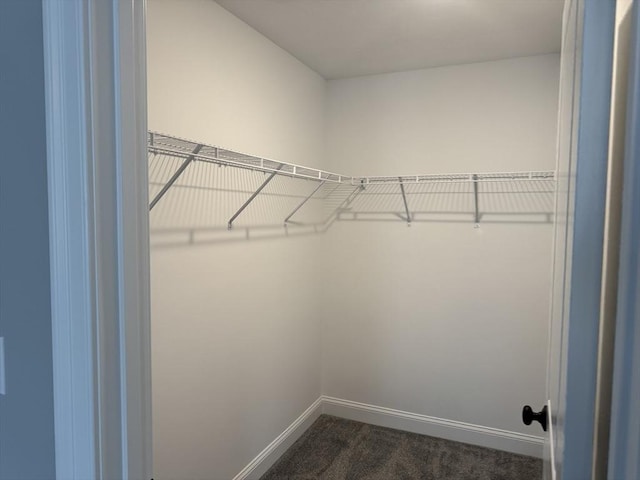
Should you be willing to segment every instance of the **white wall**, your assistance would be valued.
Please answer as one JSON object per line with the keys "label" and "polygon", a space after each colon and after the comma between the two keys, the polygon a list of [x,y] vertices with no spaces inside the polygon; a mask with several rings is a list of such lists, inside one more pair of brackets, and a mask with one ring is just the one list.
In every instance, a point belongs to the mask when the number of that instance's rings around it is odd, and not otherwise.
{"label": "white wall", "polygon": [[[317,235],[246,241],[247,230],[227,234],[225,222],[265,177],[245,172],[236,176],[225,169],[198,164],[191,169],[151,213],[152,268],[151,273],[152,316],[154,448],[155,479],[231,479],[313,402],[320,396],[320,320],[318,314]],[[324,145],[325,80],[209,0],[151,0],[148,5],[149,129],[281,160],[320,167]],[[246,226],[273,222],[264,208],[251,208],[237,220]],[[279,227],[286,211],[299,200],[283,196],[286,185],[277,182],[270,193],[280,201]],[[156,181],[167,177],[170,160],[151,161],[152,176]],[[213,231],[217,235],[215,243],[197,241]],[[194,244],[184,241],[193,231],[197,238]],[[234,194],[219,191],[225,188],[236,189]],[[174,231],[168,244],[166,230]]]}
{"label": "white wall", "polygon": [[[550,193],[484,194],[482,228],[474,229],[469,212],[455,213],[470,206],[469,196],[439,191],[436,204],[447,216],[418,215],[411,229],[399,220],[372,222],[336,222],[326,235],[283,235],[281,220],[315,184],[276,179],[240,217],[235,231],[226,232],[226,220],[266,177],[196,163],[186,173],[151,212],[154,423],[155,478],[232,478],[321,394],[513,431],[537,433],[520,425],[522,404],[543,405],[552,226],[545,222]],[[149,129],[276,159],[352,174],[383,174],[554,169],[559,56],[544,56],[327,82],[210,0],[150,0],[148,9]],[[155,156],[150,160],[151,194],[176,170],[176,161]]]}
{"label": "white wall", "polygon": [[[431,200],[450,214],[439,218],[420,213],[410,229],[402,222],[338,222],[328,233],[324,245],[323,394],[385,407],[523,433],[538,434],[540,429],[524,427],[519,416],[524,403],[538,408],[544,405],[552,238],[551,223],[536,223],[545,216],[519,214],[552,211],[552,193],[525,193],[481,195],[481,208],[491,208],[478,229],[473,229],[471,194],[440,190]],[[554,170],[559,64],[558,54],[332,81],[328,88],[327,167],[340,172],[373,175],[534,170]],[[425,198],[409,195],[409,204],[424,206]]]}

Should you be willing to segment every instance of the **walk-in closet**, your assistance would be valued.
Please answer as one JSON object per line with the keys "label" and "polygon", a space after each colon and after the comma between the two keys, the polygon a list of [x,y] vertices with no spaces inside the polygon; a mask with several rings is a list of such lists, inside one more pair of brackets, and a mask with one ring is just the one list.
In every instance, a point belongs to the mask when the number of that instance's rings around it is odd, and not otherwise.
{"label": "walk-in closet", "polygon": [[[472,452],[479,467],[456,455],[449,468],[464,465],[466,474],[513,460],[516,470],[501,471],[505,479],[522,467],[531,480],[541,478],[544,433],[539,423],[523,424],[523,405],[538,411],[547,403],[547,366],[551,299],[563,2],[331,0],[147,0],[148,143],[150,224],[154,479],[233,480],[267,478],[486,478],[427,474],[422,468],[444,468],[436,458]],[[438,444],[409,459],[397,448],[417,446],[425,434]],[[330,458],[322,469],[318,451]],[[349,472],[336,473],[343,462]]]}

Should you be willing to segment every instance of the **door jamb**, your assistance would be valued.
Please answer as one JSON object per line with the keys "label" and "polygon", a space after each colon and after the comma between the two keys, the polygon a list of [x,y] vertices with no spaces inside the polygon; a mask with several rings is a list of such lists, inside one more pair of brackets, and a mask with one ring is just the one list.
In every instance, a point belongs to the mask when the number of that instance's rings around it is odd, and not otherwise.
{"label": "door jamb", "polygon": [[637,400],[640,396],[640,255],[639,251],[640,237],[640,139],[636,133],[640,123],[640,7],[636,1],[632,8],[633,37],[630,44],[629,73],[627,105],[626,137],[622,199],[622,217],[615,348],[608,473],[608,478],[637,478],[640,474],[640,413],[637,407]]}
{"label": "door jamb", "polygon": [[148,480],[151,476],[151,398],[149,312],[149,267],[146,140],[145,1],[133,0],[90,0],[80,1],[52,0],[43,2],[43,15],[51,269],[56,475],[59,479],[81,478],[86,479],[116,478]]}
{"label": "door jamb", "polygon": [[605,216],[613,60],[613,46],[615,23],[615,2],[601,2],[597,0],[584,0],[580,70],[579,105],[579,119],[577,137],[577,160],[575,178],[575,201],[573,241],[571,264],[571,284],[566,355],[565,390],[563,428],[563,465],[562,476],[566,478],[592,478],[594,455],[606,455],[606,452],[594,452],[594,435],[596,418],[601,412],[596,411],[597,377],[599,357],[600,307],[601,299]]}

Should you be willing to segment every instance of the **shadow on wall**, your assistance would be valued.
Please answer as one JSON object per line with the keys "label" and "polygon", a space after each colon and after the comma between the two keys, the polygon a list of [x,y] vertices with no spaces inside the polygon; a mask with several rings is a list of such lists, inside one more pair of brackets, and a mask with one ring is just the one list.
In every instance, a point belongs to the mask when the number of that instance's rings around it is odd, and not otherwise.
{"label": "shadow on wall", "polygon": [[[404,184],[404,195],[398,183],[365,186],[327,182],[318,189],[318,181],[275,176],[245,208],[241,208],[270,176],[266,173],[193,161],[150,212],[150,235],[152,248],[250,241],[321,234],[325,232],[337,221],[350,222],[445,223],[474,223],[476,219],[476,197],[473,182]],[[488,181],[478,184],[477,207],[478,220],[483,223],[541,224],[552,222],[555,182],[551,180],[514,180],[494,182]],[[154,198],[180,166],[183,160],[167,155],[149,154],[150,200]],[[233,217],[232,228],[228,224]]]}

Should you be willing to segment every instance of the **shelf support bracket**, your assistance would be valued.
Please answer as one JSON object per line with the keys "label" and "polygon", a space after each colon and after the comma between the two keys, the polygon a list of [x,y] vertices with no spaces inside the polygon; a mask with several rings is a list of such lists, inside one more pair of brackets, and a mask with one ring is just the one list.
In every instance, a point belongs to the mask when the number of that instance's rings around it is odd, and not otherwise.
{"label": "shelf support bracket", "polygon": [[478,175],[474,173],[473,177],[474,196],[475,212],[474,216],[475,222],[475,227],[477,228],[479,227],[480,219],[479,208],[478,185]]}
{"label": "shelf support bracket", "polygon": [[150,203],[149,210],[151,211],[158,202],[165,194],[170,188],[184,172],[191,162],[195,159],[195,155],[197,155],[203,147],[203,145],[197,145],[189,157],[187,157],[177,170]]}
{"label": "shelf support bracket", "polygon": [[324,180],[315,188],[313,192],[302,201],[284,221],[286,227],[288,223],[291,218],[296,213],[317,193],[326,182],[326,180]]}
{"label": "shelf support bracket", "polygon": [[411,215],[409,211],[406,195],[405,188],[401,177],[399,177],[400,186],[403,200],[406,214],[407,225],[411,227]]}
{"label": "shelf support bracket", "polygon": [[340,214],[342,210],[349,206],[356,198],[361,192],[365,190],[364,182],[359,183],[355,188],[343,202],[325,219],[324,224],[328,224],[334,216],[338,219]]}
{"label": "shelf support bracket", "polygon": [[235,220],[249,205],[259,194],[271,181],[278,173],[282,168],[284,164],[280,164],[277,169],[273,171],[270,175],[260,186],[228,221],[228,230],[231,230],[233,227],[233,223]]}

